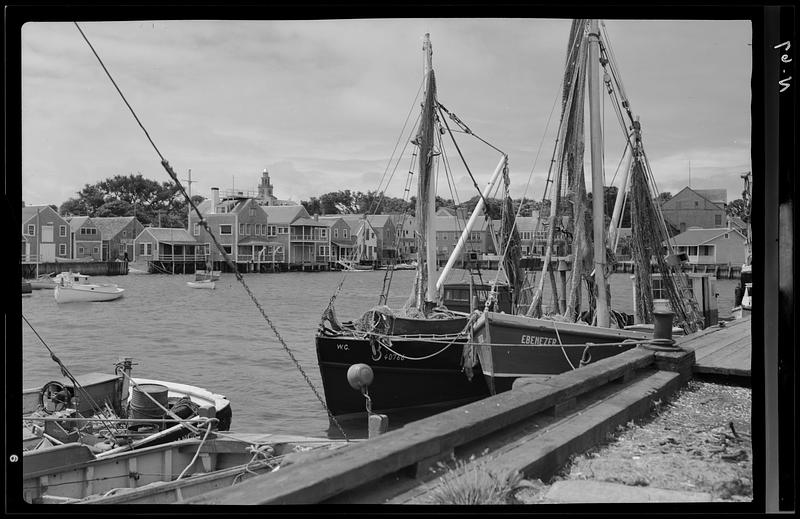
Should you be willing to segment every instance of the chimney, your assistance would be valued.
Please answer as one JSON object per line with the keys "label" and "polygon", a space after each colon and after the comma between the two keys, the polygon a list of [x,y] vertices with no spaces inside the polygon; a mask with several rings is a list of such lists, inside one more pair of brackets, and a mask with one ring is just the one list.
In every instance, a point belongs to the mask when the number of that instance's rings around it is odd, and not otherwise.
{"label": "chimney", "polygon": [[319,221],[319,214],[317,213],[314,214],[314,219],[315,221]]}
{"label": "chimney", "polygon": [[212,189],[211,187],[212,195],[212,202],[211,209],[209,212],[210,214],[214,214],[217,212],[217,208],[219,203],[219,188],[213,187]]}

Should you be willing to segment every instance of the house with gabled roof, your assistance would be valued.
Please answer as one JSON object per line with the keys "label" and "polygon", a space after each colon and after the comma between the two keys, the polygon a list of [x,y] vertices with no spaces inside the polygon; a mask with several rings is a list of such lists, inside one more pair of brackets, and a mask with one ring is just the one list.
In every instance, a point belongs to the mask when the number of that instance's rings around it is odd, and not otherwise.
{"label": "house with gabled roof", "polygon": [[687,253],[689,264],[716,264],[739,265],[744,264],[746,251],[745,247],[746,238],[741,232],[734,228],[719,228],[707,229],[697,227],[688,229],[684,232],[670,239],[677,253]]}
{"label": "house with gabled roof", "polygon": [[288,269],[314,269],[327,268],[333,257],[331,248],[328,223],[319,221],[318,215],[312,218],[303,205],[285,206],[265,206],[260,206],[267,215],[269,222],[268,234],[286,251],[284,263]]}
{"label": "house with gabled roof", "polygon": [[24,206],[21,211],[22,235],[22,248],[21,253],[22,261],[35,263],[48,262],[54,262],[58,259],[66,260],[71,258],[72,251],[71,246],[70,223],[51,207],[46,205]]}
{"label": "house with gabled roof", "polygon": [[102,261],[102,242],[99,230],[90,217],[86,216],[73,216],[67,218],[70,228],[72,259]]}
{"label": "house with gabled roof", "polygon": [[340,215],[320,215],[317,220],[328,227],[328,242],[330,249],[330,262],[332,266],[341,260],[350,260],[353,256],[353,250],[355,243],[355,237],[351,232],[351,228]]}
{"label": "house with gabled roof", "polygon": [[683,232],[692,227],[710,228],[721,228],[726,225],[726,190],[722,189],[701,190],[693,189],[687,186],[667,201],[661,203],[661,211],[665,220],[677,229]]}
{"label": "house with gabled roof", "polygon": [[[212,197],[198,204],[198,210],[205,220],[214,236],[232,260],[238,264],[255,264],[283,262],[283,252],[276,254],[277,243],[269,236],[268,216],[255,198],[247,196],[225,196],[221,198],[217,188],[212,188]],[[190,212],[188,219],[188,232],[203,246],[211,261],[216,262],[224,261],[223,255],[217,248],[207,230],[199,223],[200,219],[195,212]]]}
{"label": "house with gabled roof", "polygon": [[194,262],[201,262],[206,260],[204,248],[186,229],[176,228],[144,227],[134,240],[134,254],[133,261],[154,261],[184,264]]}
{"label": "house with gabled roof", "polygon": [[416,259],[416,235],[417,229],[415,216],[407,214],[394,214],[389,215],[393,222],[395,227],[395,242],[398,253],[398,262],[406,262]]}
{"label": "house with gabled roof", "polygon": [[125,217],[93,217],[92,221],[99,231],[102,244],[101,253],[103,261],[108,261],[123,260],[127,257],[130,261],[134,256],[134,240],[145,227],[133,216],[127,216]]}
{"label": "house with gabled roof", "polygon": [[[356,256],[360,254],[359,258],[362,262],[369,263],[374,263],[378,261],[378,234],[364,214],[343,214],[338,216],[349,226],[349,234],[353,239],[353,251]],[[363,242],[363,250],[358,253],[359,241]],[[355,259],[354,255],[351,259]]]}

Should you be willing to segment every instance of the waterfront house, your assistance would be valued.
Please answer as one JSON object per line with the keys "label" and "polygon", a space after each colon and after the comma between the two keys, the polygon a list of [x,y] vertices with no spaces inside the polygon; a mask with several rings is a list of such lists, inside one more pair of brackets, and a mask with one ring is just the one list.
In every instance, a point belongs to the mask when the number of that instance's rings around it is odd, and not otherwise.
{"label": "waterfront house", "polygon": [[67,219],[70,226],[70,231],[72,255],[72,259],[102,261],[102,242],[99,230],[90,217],[86,216],[72,216]]}
{"label": "waterfront house", "polygon": [[316,269],[327,267],[332,260],[331,249],[328,232],[329,228],[327,224],[319,221],[319,215],[312,218],[304,216],[297,218],[290,224],[289,247],[289,268]]}
{"label": "waterfront house", "polygon": [[378,215],[368,215],[367,219],[375,235],[376,259],[381,264],[393,263],[398,256],[398,252],[396,243],[396,227],[393,220],[390,215],[376,214]]}
{"label": "waterfront house", "polygon": [[22,208],[21,216],[22,228],[22,248],[21,253],[23,262],[39,263],[44,262],[54,262],[58,259],[65,260],[71,258],[72,251],[71,246],[70,226],[68,221],[59,215],[52,207],[45,205],[39,206],[27,206]]}
{"label": "waterfront house", "polygon": [[347,260],[351,259],[355,242],[355,237],[351,232],[350,227],[340,215],[322,215],[317,218],[319,222],[325,224],[328,228],[328,244],[330,248],[330,262],[333,264],[340,260]]}
{"label": "waterfront house", "polygon": [[[198,210],[206,220],[212,232],[232,260],[237,263],[272,263],[283,259],[276,256],[276,245],[268,234],[268,216],[255,198],[243,194],[220,196],[218,188],[212,188],[212,197],[198,204]],[[188,230],[198,243],[203,244],[211,261],[218,262],[225,260],[213,242],[211,237],[203,226],[199,224],[199,219],[196,213],[190,211],[188,221]]]}
{"label": "waterfront house", "polygon": [[133,216],[125,217],[93,217],[92,221],[99,231],[102,243],[101,254],[103,261],[109,261],[122,260],[127,256],[130,261],[134,256],[134,240],[145,227]]}
{"label": "waterfront house", "polygon": [[[283,268],[289,268],[291,264],[302,265],[303,254],[309,254],[308,244],[317,244],[321,242],[312,239],[310,242],[302,241],[293,249],[292,244],[292,236],[304,236],[309,227],[325,226],[318,222],[304,226],[301,222],[297,229],[292,229],[292,224],[299,219],[306,221],[312,219],[303,205],[260,205],[261,208],[267,216],[268,222],[267,236],[270,241],[270,248],[278,263]],[[299,253],[301,258],[296,262],[294,257]],[[311,238],[314,234],[313,231],[306,234]]]}
{"label": "waterfront house", "polygon": [[723,189],[716,189],[702,190],[685,187],[670,199],[661,203],[661,211],[665,220],[677,229],[683,232],[692,227],[698,227],[711,229],[724,227],[727,217],[725,209],[727,201],[727,192]]}
{"label": "waterfront house", "polygon": [[[515,218],[516,228],[520,238],[520,249],[523,256],[533,255],[535,250],[535,245],[538,237],[540,240],[543,234],[539,221],[538,212],[534,211],[530,217],[519,217]],[[495,228],[496,232],[502,231],[502,221],[497,221]]]}
{"label": "waterfront house", "polygon": [[144,227],[134,240],[134,261],[157,261],[163,264],[174,263],[182,264],[204,262],[206,258],[205,247],[194,239],[185,228],[177,228]]}
{"label": "waterfront house", "polygon": [[735,228],[721,228],[705,229],[697,227],[689,229],[671,239],[677,253],[687,253],[689,264],[713,264],[742,265],[745,261],[745,245],[746,239],[744,235]]}
{"label": "waterfront house", "polygon": [[[462,234],[467,222],[463,219],[453,216],[435,216],[433,221],[436,232],[436,241],[437,261],[443,264],[447,261],[455,248]],[[461,253],[464,257],[471,252],[480,255],[496,253],[492,238],[488,231],[489,225],[487,218],[478,218],[468,236]],[[500,229],[496,224],[492,226],[497,230]]]}
{"label": "waterfront house", "polygon": [[364,215],[358,214],[345,214],[339,215],[342,219],[349,227],[349,235],[353,237],[354,242],[353,247],[356,248],[356,243],[359,239],[359,236],[363,234],[364,249],[362,252],[361,261],[368,263],[373,263],[378,261],[378,245],[377,243],[378,235],[371,225],[369,220]]}
{"label": "waterfront house", "polygon": [[389,215],[393,222],[395,227],[395,242],[398,254],[398,262],[406,262],[416,258],[416,243],[415,239],[416,229],[416,221],[413,215],[406,214],[395,214]]}

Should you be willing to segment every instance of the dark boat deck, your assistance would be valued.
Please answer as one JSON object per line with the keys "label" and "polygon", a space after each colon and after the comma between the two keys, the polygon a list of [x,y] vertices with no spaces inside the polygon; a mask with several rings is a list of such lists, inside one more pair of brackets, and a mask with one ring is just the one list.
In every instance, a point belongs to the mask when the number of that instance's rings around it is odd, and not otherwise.
{"label": "dark boat deck", "polygon": [[712,328],[678,342],[681,347],[694,350],[696,359],[693,371],[700,374],[741,377],[749,378],[751,373],[752,338],[750,317],[727,322],[723,328]]}

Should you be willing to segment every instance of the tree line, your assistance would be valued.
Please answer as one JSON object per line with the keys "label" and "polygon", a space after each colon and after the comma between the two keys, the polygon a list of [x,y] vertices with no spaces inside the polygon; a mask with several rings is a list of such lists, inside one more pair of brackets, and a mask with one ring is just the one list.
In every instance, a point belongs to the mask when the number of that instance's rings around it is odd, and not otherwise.
{"label": "tree line", "polygon": [[[61,216],[87,216],[91,217],[134,216],[143,224],[164,227],[186,227],[189,205],[175,183],[171,181],[159,182],[145,178],[141,174],[117,175],[85,186],[57,208]],[[387,196],[383,192],[339,190],[302,200],[301,203],[311,215],[362,214],[402,214],[415,215],[416,198],[412,197],[408,200]],[[513,210],[521,216],[531,216],[535,210],[541,218],[549,215],[550,201],[542,202],[523,198],[512,201]],[[452,211],[463,210],[465,215],[471,214],[481,197],[477,195],[464,202],[458,203],[451,199],[436,197],[436,209],[445,208]],[[749,221],[749,208],[742,199],[738,199],[726,204],[726,214]],[[500,219],[502,215],[503,200],[488,198],[485,210],[491,219]],[[617,187],[605,187],[604,197],[605,212],[611,217],[617,193]],[[630,227],[630,204],[625,204],[621,219],[621,227]],[[663,192],[655,199],[662,204],[673,196],[668,192]],[[197,205],[206,198],[194,194],[192,199]]]}

